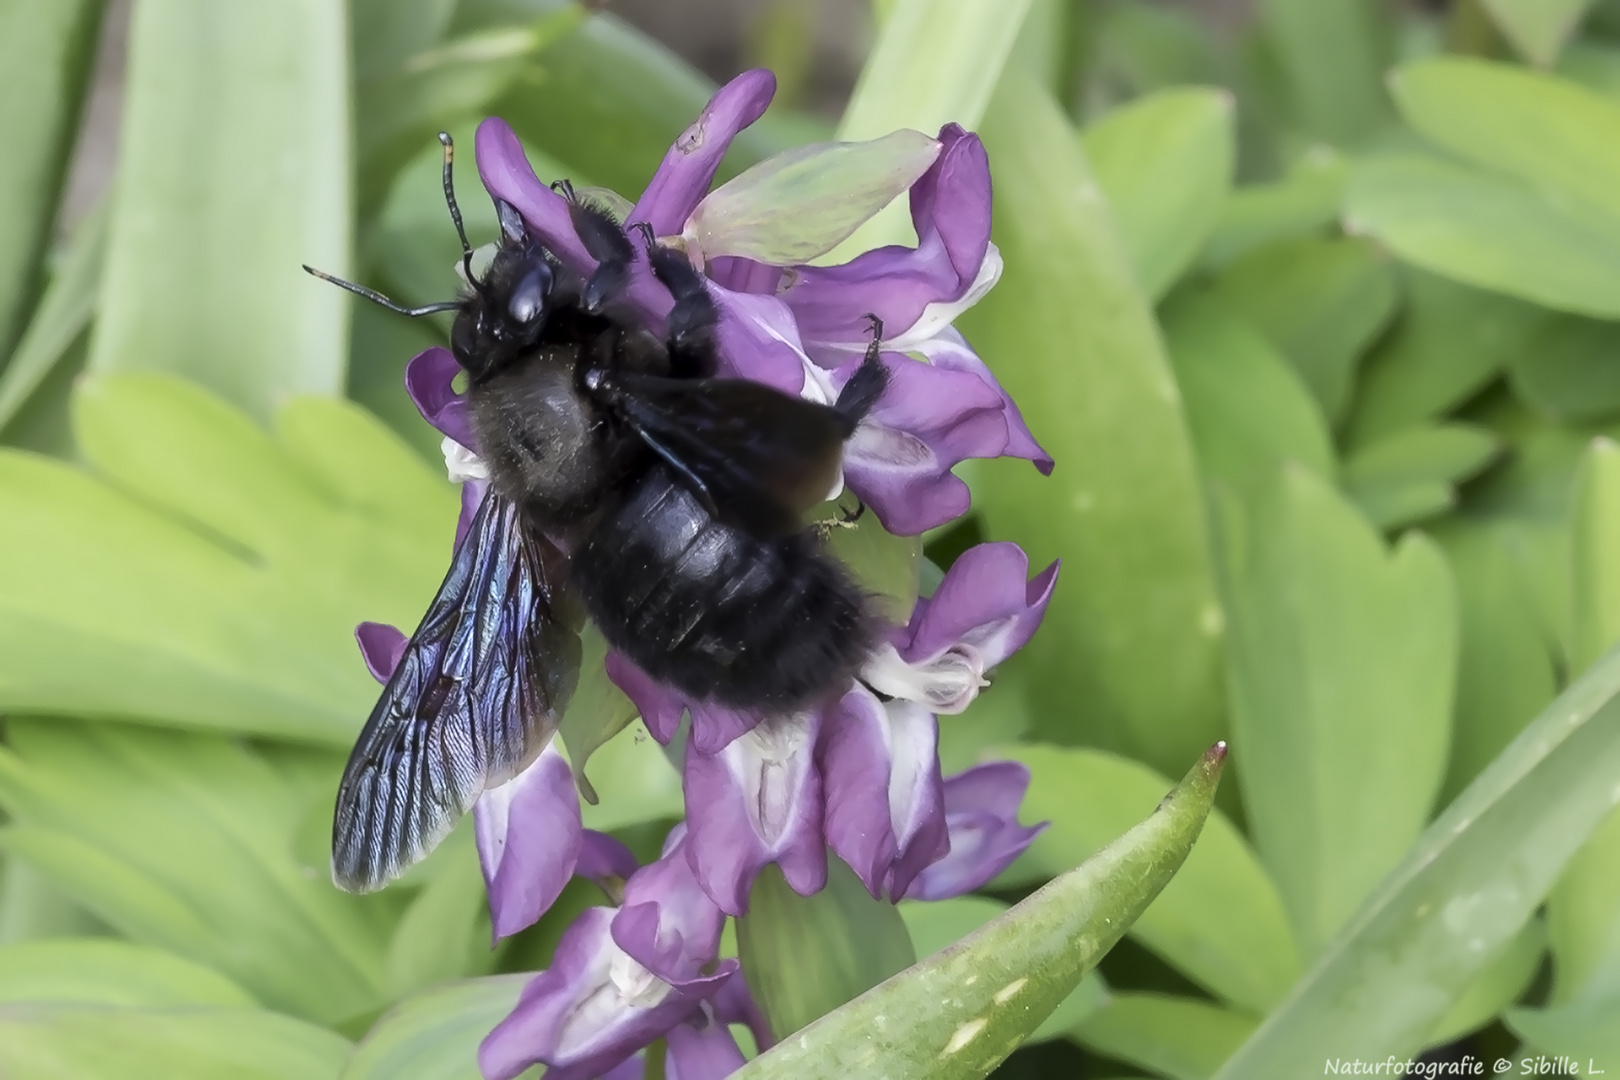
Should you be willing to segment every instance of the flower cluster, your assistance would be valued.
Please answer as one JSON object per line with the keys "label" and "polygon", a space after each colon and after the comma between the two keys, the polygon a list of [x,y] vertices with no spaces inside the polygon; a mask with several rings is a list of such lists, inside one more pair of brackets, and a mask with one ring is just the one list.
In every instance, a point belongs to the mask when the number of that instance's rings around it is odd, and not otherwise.
{"label": "flower cluster", "polygon": [[[874,897],[939,900],[979,888],[1012,862],[1039,831],[1016,823],[1028,773],[1013,763],[983,765],[947,780],[940,774],[937,716],[962,712],[987,683],[986,673],[1024,644],[1040,623],[1055,583],[1057,564],[1031,577],[1027,557],[1013,544],[991,542],[963,553],[903,626],[890,626],[857,678],[839,698],[802,714],[764,717],[687,699],[612,652],[605,672],[635,704],[652,737],[667,745],[686,721],[683,769],[686,820],[670,834],[659,861],[639,869],[616,841],[584,830],[569,768],[555,748],[475,804],[475,828],[497,938],[534,923],[575,873],[604,883],[616,906],[589,909],[564,934],[552,966],[529,983],[516,1009],[485,1041],[480,1063],[489,1078],[510,1077],[541,1061],[558,1080],[639,1074],[635,1053],[658,1037],[667,1039],[669,1076],[719,1078],[743,1060],[725,1025],[749,1022],[763,1047],[770,1039],[733,961],[717,958],[724,919],[745,913],[754,877],[772,862],[803,896],[826,885],[829,849],[849,865]],[[881,318],[888,389],[845,446],[843,481],[896,535],[917,535],[966,512],[969,489],[951,470],[964,459],[1011,456],[1052,468],[1012,401],[951,323],[996,284],[1002,261],[990,239],[990,172],[979,138],[949,124],[934,138],[907,131],[870,143],[803,148],[767,161],[711,192],[715,171],[734,136],[761,116],[775,89],[770,73],[753,70],[723,87],[668,154],[625,221],[648,224],[661,243],[682,248],[705,275],[718,310],[721,372],[826,403],[834,400],[869,344],[868,312]],[[584,275],[596,266],[575,233],[566,201],[533,174],[511,129],[492,118],[478,129],[477,162],[487,190],[519,210],[534,237]],[[463,482],[463,530],[487,485],[449,351],[434,348],[411,361],[406,385],[425,418],[442,432],[451,478]],[[837,266],[808,265],[904,191],[919,243],[873,249]],[[357,635],[372,673],[385,680],[405,640],[392,628],[366,623]],[[638,252],[629,297],[653,326],[672,303]]]}

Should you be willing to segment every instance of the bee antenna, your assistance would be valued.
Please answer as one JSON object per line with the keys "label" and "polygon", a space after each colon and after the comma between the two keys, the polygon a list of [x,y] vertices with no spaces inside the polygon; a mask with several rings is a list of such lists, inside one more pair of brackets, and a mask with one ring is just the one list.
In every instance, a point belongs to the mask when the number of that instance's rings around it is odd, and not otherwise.
{"label": "bee antenna", "polygon": [[442,186],[447,206],[458,235],[463,252],[463,267],[467,281],[476,287],[472,271],[472,262],[473,252],[465,231],[463,218],[456,200],[453,184],[454,143],[448,132],[439,132],[438,138],[443,147]]}
{"label": "bee antenna", "polygon": [[396,313],[414,318],[457,309],[461,306],[459,301],[440,302],[412,308],[401,305],[379,292],[329,274],[306,265],[302,269],[315,277],[338,286]]}

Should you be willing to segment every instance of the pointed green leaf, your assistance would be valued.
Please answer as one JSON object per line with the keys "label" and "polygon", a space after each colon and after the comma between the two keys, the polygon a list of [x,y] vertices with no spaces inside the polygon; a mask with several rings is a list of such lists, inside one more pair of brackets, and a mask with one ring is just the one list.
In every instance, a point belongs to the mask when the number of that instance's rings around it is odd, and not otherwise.
{"label": "pointed green leaf", "polygon": [[329,807],[342,759],[323,753],[323,769],[293,776],[241,745],[217,736],[183,734],[118,725],[12,720],[7,728],[12,750],[0,754],[0,799],[15,822],[3,836],[8,852],[36,867],[75,900],[126,936],[219,969],[269,1006],[330,1023],[381,1005],[386,989],[383,938],[399,896],[352,897],[331,887],[325,857],[316,867],[303,864],[293,855],[293,831],[313,801]]}
{"label": "pointed green leaf", "polygon": [[1548,316],[1546,310],[1499,294],[1484,292],[1412,267],[1403,273],[1405,302],[1398,321],[1362,365],[1353,410],[1348,424],[1347,441],[1354,447],[1436,417],[1468,400],[1492,380]]}
{"label": "pointed green leaf", "polygon": [[991,535],[1018,539],[1037,566],[1061,555],[1067,580],[1085,581],[1086,588],[1058,587],[1040,633],[1015,662],[1027,667],[1038,734],[1058,742],[1078,742],[1076,701],[1086,701],[1085,738],[1170,770],[1219,736],[1219,612],[1214,595],[1192,447],[1164,349],[1124,248],[1068,121],[1047,94],[1015,74],[1007,75],[983,128],[995,178],[995,240],[1005,257],[1005,276],[988,297],[958,322],[1020,407],[1032,431],[1060,464],[1045,478],[1021,460],[986,461],[975,473],[975,498]]}
{"label": "pointed green leaf", "polygon": [[1152,815],[1079,867],[1065,873],[958,944],[919,963],[816,1022],[733,1073],[737,1080],[813,1080],[882,1075],[894,1080],[964,1080],[986,1076],[1044,1019],[1131,925],[1187,857],[1212,803],[1226,753],[1223,744],[1209,751]]}
{"label": "pointed green leaf", "polygon": [[867,141],[812,144],[776,154],[708,193],[689,218],[681,235],[692,257],[742,256],[778,266],[806,263],[832,250],[865,221],[910,188],[940,154],[941,144],[933,136],[909,129],[901,129]]}
{"label": "pointed green leaf", "polygon": [[1482,0],[1482,5],[1502,32],[1525,58],[1542,67],[1551,66],[1557,59],[1564,44],[1573,34],[1593,0]]}
{"label": "pointed green leaf", "polygon": [[56,367],[70,355],[72,347],[89,326],[97,301],[104,261],[109,208],[104,200],[81,221],[62,261],[8,363],[0,372],[0,432],[12,422]]}
{"label": "pointed green leaf", "polygon": [[1217,278],[1215,294],[1235,312],[1243,316],[1293,363],[1330,420],[1337,422],[1348,408],[1355,370],[1362,353],[1387,324],[1394,312],[1397,297],[1393,273],[1387,261],[1369,241],[1344,238],[1308,238],[1271,244],[1233,262]]}
{"label": "pointed green leaf", "polygon": [[1320,1073],[1323,1061],[1338,1057],[1363,1060],[1403,1059],[1420,1051],[1441,1019],[1535,911],[1570,857],[1615,804],[1615,776],[1620,774],[1620,652],[1610,652],[1536,719],[1428,828],[1319,957],[1317,964],[1218,1075],[1218,1080],[1291,1080]]}
{"label": "pointed green leaf", "polygon": [[23,942],[0,947],[0,1003],[72,1003],[127,1007],[163,1008],[189,1006],[252,1006],[256,1003],[248,993],[216,971],[160,949],[110,938],[61,938],[50,940]]}
{"label": "pointed green leaf", "polygon": [[[1243,1010],[1261,1015],[1284,995],[1299,974],[1300,962],[1279,893],[1242,834],[1218,811],[1211,814],[1201,840],[1181,870],[1132,928],[1131,934],[1181,972]],[[1050,820],[1051,826],[1036,839],[1028,857],[1048,876],[1091,856],[1154,804],[1167,782],[1153,770],[1124,758],[1093,750],[1035,746],[998,747],[991,756],[1021,761],[1030,768],[1033,780],[1020,810],[1024,820]]]}
{"label": "pointed green leaf", "polygon": [[523,986],[532,976],[523,973],[462,981],[423,991],[401,1001],[382,1017],[359,1043],[341,1075],[342,1080],[482,1080],[475,1056],[480,1042],[512,1009]]}
{"label": "pointed green leaf", "polygon": [[275,1013],[254,1009],[149,1010],[37,1005],[0,1007],[0,1074],[33,1080],[220,1080],[335,1080],[351,1048],[348,1041],[330,1031]]}
{"label": "pointed green leaf", "polygon": [[1154,299],[1161,299],[1189,265],[1216,224],[1231,186],[1235,154],[1234,101],[1227,91],[1198,88],[1181,88],[1156,92],[1109,114],[1083,132],[1084,149],[1095,170],[1096,182],[1107,197],[1143,289]]}
{"label": "pointed green leaf", "polygon": [[1200,468],[1205,477],[1238,486],[1272,472],[1285,461],[1295,462],[1328,480],[1333,478],[1337,469],[1331,437],[1321,410],[1295,369],[1263,337],[1211,295],[1183,291],[1160,312],[1164,333],[1197,451]]}
{"label": "pointed green leaf", "polygon": [[1259,28],[1281,71],[1295,124],[1311,137],[1350,147],[1374,134],[1386,122],[1389,110],[1382,79],[1390,54],[1390,34],[1383,8],[1363,0],[1263,0],[1258,4]]}
{"label": "pointed green leaf", "polygon": [[1620,324],[1574,316],[1564,316],[1547,321],[1524,345],[1509,368],[1513,389],[1524,401],[1556,420],[1577,422],[1600,419],[1620,413],[1620,366],[1613,361],[1620,350]]}
{"label": "pointed green leaf", "polygon": [[1348,167],[1343,157],[1325,146],[1317,146],[1298,160],[1280,182],[1238,187],[1231,192],[1200,260],[1204,266],[1215,270],[1252,250],[1279,240],[1324,233],[1338,218]]}
{"label": "pointed green leaf", "polygon": [[1344,464],[1345,489],[1374,524],[1388,531],[1420,521],[1456,504],[1455,485],[1479,473],[1500,455],[1502,448],[1498,440],[1485,430],[1461,423],[1408,428],[1359,448]]}
{"label": "pointed green leaf", "polygon": [[[678,819],[685,814],[681,772],[672,763],[663,746],[653,739],[639,720],[635,720],[591,753],[585,775],[576,770],[576,780],[588,794],[597,796],[595,804],[586,799],[582,808],[585,827],[604,832],[653,821]],[[588,637],[580,688],[569,708],[586,694],[596,692]]]}
{"label": "pointed green leaf", "polygon": [[[912,941],[917,958],[926,959],[956,943],[1008,910],[1009,904],[985,897],[969,895],[938,901],[902,901],[898,907]],[[1087,973],[1070,993],[1026,1040],[1026,1045],[1062,1037],[1077,1023],[1103,1006],[1108,998],[1108,991],[1099,974],[1094,970]]]}
{"label": "pointed green leaf", "polygon": [[343,386],[347,344],[346,299],[341,291],[301,273],[300,262],[345,275],[350,241],[350,159],[347,20],[344,5],[314,2],[250,5],[218,4],[202,0],[153,0],[137,5],[129,33],[129,68],[105,279],[91,353],[92,371],[170,371],[197,380],[263,419],[290,392],[338,393]]}
{"label": "pointed green leaf", "polygon": [[68,163],[79,127],[81,108],[89,83],[105,0],[65,0],[39,5],[21,0],[0,6],[0,129],[7,133],[7,150],[0,158],[0,359],[7,355],[20,334],[41,283],[41,266],[58,212]]}
{"label": "pointed green leaf", "polygon": [[586,803],[595,806],[600,799],[586,774],[586,767],[592,755],[622,732],[637,716],[635,707],[618,687],[608,678],[604,666],[608,645],[594,626],[587,626],[582,633],[580,680],[559,724],[559,736],[568,754],[576,784]]}
{"label": "pointed green leaf", "polygon": [[436,850],[432,875],[403,912],[389,940],[386,961],[391,992],[396,996],[451,979],[488,973],[494,963],[487,903],[470,821],[465,819]]}
{"label": "pointed green leaf", "polygon": [[1574,207],[1558,192],[1537,189],[1526,182],[1433,157],[1404,155],[1371,157],[1356,165],[1347,194],[1346,221],[1350,230],[1378,238],[1403,259],[1466,284],[1501,292],[1563,311],[1609,318],[1620,317],[1620,225],[1607,215]]}
{"label": "pointed green leaf", "polygon": [[1103,1055],[1132,1063],[1173,1080],[1206,1080],[1250,1036],[1258,1024],[1258,1018],[1200,1000],[1157,993],[1114,993],[1104,1008],[1075,1026],[1075,1038],[1088,1048]]}
{"label": "pointed green leaf", "polygon": [[1404,853],[1426,823],[1445,770],[1457,636],[1454,590],[1443,557],[1428,538],[1410,535],[1389,552],[1369,525],[1323,481],[1298,467],[1287,466],[1242,499],[1229,493],[1220,500],[1219,535],[1228,630],[1228,663],[1235,742],[1241,749],[1239,772],[1255,845],[1277,884],[1304,955],[1317,953]]}
{"label": "pointed green leaf", "polygon": [[855,874],[841,859],[830,857],[827,886],[808,898],[795,893],[774,863],[759,875],[750,893],[748,912],[735,922],[740,959],[748,974],[749,987],[778,1039],[785,1039],[917,961],[906,927],[893,903],[873,898]]}

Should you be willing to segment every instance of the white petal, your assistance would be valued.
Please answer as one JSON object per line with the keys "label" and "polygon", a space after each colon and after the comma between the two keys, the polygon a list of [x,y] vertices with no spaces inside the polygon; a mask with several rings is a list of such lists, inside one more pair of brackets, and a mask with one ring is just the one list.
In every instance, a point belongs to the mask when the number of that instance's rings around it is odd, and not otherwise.
{"label": "white petal", "polygon": [[486,462],[475,453],[447,435],[441,441],[441,450],[444,456],[449,479],[454,483],[463,483],[474,480],[485,481],[490,480],[490,473]]}
{"label": "white petal", "polygon": [[1003,269],[1003,261],[995,244],[990,244],[975,279],[963,296],[953,301],[939,301],[928,304],[914,324],[899,334],[884,341],[885,350],[905,352],[916,350],[920,344],[936,336],[949,327],[956,317],[982,299],[998,281]]}

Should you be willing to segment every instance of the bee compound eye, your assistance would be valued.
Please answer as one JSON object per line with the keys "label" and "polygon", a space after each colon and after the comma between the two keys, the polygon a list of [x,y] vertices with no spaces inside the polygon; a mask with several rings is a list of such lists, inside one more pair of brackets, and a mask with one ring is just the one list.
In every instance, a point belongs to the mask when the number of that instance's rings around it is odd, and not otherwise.
{"label": "bee compound eye", "polygon": [[508,305],[508,310],[512,319],[521,324],[527,325],[535,321],[544,313],[545,303],[552,284],[551,268],[543,262],[538,262],[523,273],[514,287]]}

